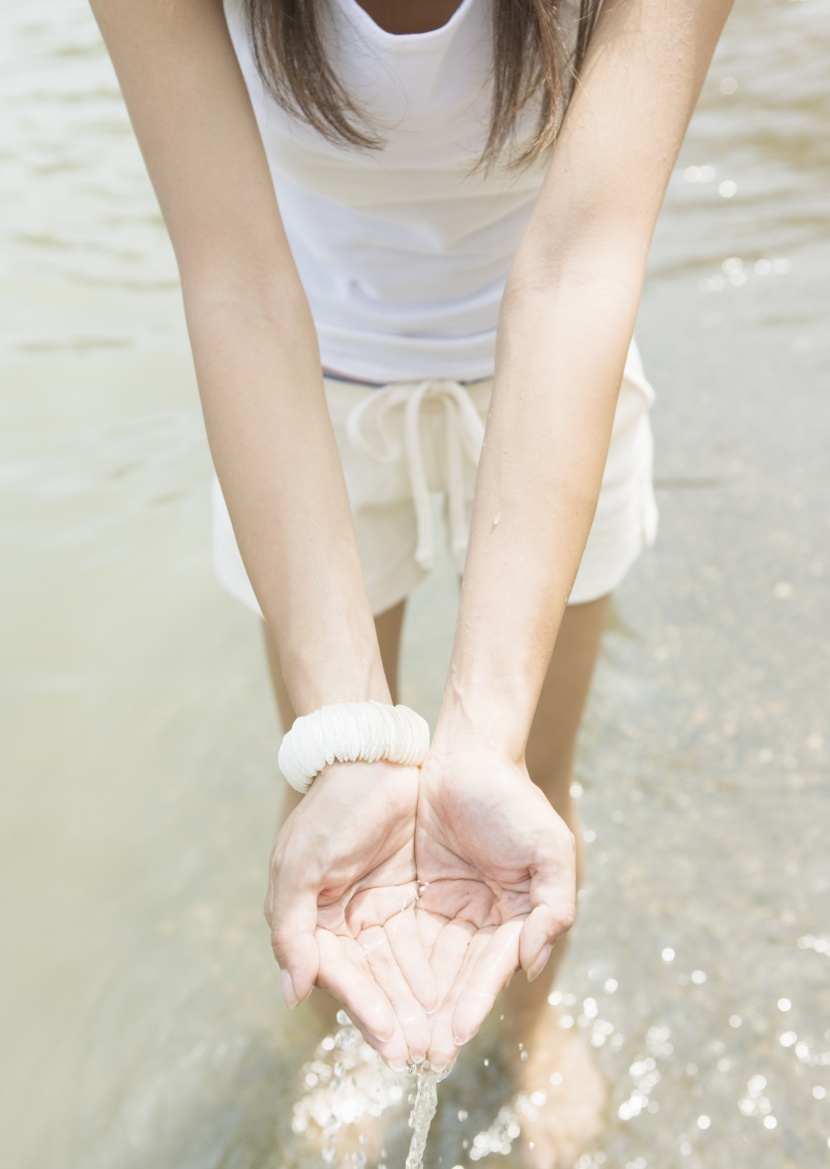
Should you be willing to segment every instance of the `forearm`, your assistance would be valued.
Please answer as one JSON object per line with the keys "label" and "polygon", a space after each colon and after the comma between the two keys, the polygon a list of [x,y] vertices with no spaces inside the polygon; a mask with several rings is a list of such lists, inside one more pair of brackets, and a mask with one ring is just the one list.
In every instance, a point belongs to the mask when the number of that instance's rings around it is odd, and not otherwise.
{"label": "forearm", "polygon": [[298,280],[295,287],[234,298],[185,291],[188,320],[210,446],[244,562],[268,627],[276,640],[287,690],[297,713],[305,713],[331,701],[390,700],[358,555],[341,465],[324,398],[316,335]]}
{"label": "forearm", "polygon": [[113,61],[177,257],[210,446],[246,566],[267,623],[277,643],[288,692],[298,714],[340,699],[388,698],[339,460],[325,404],[315,330],[281,221],[263,145],[225,21],[222,0],[141,0],[93,0],[93,7]]}
{"label": "forearm", "polygon": [[668,6],[661,0],[609,0],[603,6],[537,202],[512,268],[500,323],[494,398],[477,484],[472,533],[451,668],[439,726],[444,743],[466,731],[515,755],[522,754],[539,691],[596,506],[626,352],[635,319],[647,253],[667,183],[732,0],[695,0]]}
{"label": "forearm", "polygon": [[453,655],[439,723],[439,735],[469,733],[521,758],[556,636],[587,539],[598,497],[624,365],[636,313],[640,285],[637,258],[627,254],[606,262],[590,278],[568,279],[567,272],[543,290],[522,284],[506,293],[501,319],[492,405],[477,480],[471,535]]}

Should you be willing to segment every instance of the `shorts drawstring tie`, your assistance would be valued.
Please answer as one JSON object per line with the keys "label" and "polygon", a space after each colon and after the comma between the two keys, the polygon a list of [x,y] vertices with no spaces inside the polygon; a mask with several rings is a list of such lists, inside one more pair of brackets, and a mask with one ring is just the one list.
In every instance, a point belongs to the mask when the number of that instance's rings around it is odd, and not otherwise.
{"label": "shorts drawstring tie", "polygon": [[[434,563],[434,537],[428,485],[421,442],[421,411],[425,400],[441,401],[445,419],[446,483],[451,551],[456,570],[462,572],[466,556],[468,537],[464,485],[463,460],[465,456],[477,467],[484,438],[484,424],[465,386],[456,380],[431,379],[416,383],[396,383],[368,395],[350,411],[346,424],[347,435],[353,446],[378,463],[387,464],[398,461],[404,453],[416,516],[417,540],[415,560],[422,569],[430,570]],[[403,411],[403,453],[400,444],[388,431],[387,416],[396,408]],[[380,449],[373,447],[362,428],[369,415],[375,420],[383,444]]]}

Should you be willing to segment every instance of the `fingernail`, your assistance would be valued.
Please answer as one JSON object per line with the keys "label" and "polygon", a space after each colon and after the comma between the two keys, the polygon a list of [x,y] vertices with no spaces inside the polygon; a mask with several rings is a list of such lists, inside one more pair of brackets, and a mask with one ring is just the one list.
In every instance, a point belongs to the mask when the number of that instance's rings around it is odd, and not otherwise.
{"label": "fingernail", "polygon": [[280,975],[281,989],[285,1003],[289,1010],[293,1011],[298,1006],[298,1000],[290,974],[287,970],[283,970]]}
{"label": "fingernail", "polygon": [[533,965],[528,971],[527,976],[529,982],[533,982],[537,976],[541,973],[545,966],[553,948],[552,943],[544,946]]}
{"label": "fingernail", "polygon": [[470,1033],[463,1038],[460,1038],[454,1035],[454,1041],[457,1047],[461,1047],[472,1040],[477,1032],[478,1028],[476,1030]]}

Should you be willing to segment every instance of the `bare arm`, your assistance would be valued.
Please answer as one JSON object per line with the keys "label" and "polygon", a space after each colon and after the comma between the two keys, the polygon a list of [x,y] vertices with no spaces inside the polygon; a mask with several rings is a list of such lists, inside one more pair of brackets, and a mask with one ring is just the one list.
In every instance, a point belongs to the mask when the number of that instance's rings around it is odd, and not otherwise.
{"label": "bare arm", "polygon": [[[341,700],[390,700],[359,560],[340,461],[326,408],[314,326],[283,229],[260,136],[225,23],[221,0],[92,0],[176,251],[209,442],[251,582],[279,649],[287,689],[298,714]],[[338,999],[388,1061],[400,1065],[426,1049],[429,1031],[425,1008],[432,990],[417,936],[401,907],[415,901],[413,840],[418,770],[379,763],[328,767],[281,830],[272,853],[265,909],[289,1007],[306,998],[316,982]],[[348,914],[355,888],[361,889],[361,915]]]}
{"label": "bare arm", "polygon": [[[730,0],[609,0],[598,23],[577,93],[570,106],[537,204],[512,266],[501,312],[493,399],[477,481],[472,530],[450,672],[430,754],[421,771],[416,829],[416,862],[423,893],[419,905],[436,972],[441,1007],[434,1013],[428,1057],[435,1067],[449,1067],[460,1045],[477,1030],[496,996],[520,965],[531,979],[543,969],[555,940],[574,922],[575,898],[573,837],[526,771],[524,751],[536,703],[594,514],[653,228],[679,148],[729,7]],[[453,930],[470,936],[469,946],[452,948],[447,941]]]}
{"label": "bare arm", "polygon": [[534,212],[512,265],[501,312],[493,401],[477,483],[471,539],[452,663],[439,728],[439,739],[469,732],[521,760],[536,702],[596,507],[622,373],[638,307],[648,250],[668,180],[732,0],[609,0],[600,17],[578,87],[567,114]]}
{"label": "bare arm", "polygon": [[299,714],[337,700],[389,699],[361,569],[340,462],[324,401],[317,340],[309,309],[286,239],[258,129],[225,23],[221,0],[92,0],[92,7],[109,49],[177,256],[190,335],[210,446],[248,573],[267,623],[276,638],[289,695]]}

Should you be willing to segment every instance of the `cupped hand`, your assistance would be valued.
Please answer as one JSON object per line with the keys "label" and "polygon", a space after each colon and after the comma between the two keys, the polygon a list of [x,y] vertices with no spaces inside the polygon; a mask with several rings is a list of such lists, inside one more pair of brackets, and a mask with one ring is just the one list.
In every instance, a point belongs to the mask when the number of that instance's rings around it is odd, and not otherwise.
{"label": "cupped hand", "polygon": [[520,966],[532,980],[542,971],[557,938],[571,927],[575,912],[575,852],[573,835],[523,767],[487,748],[458,746],[450,753],[431,752],[421,770],[416,828],[415,853],[420,891],[417,918],[437,984],[439,1005],[432,1017],[432,1031],[427,1057],[434,1068],[442,1070],[451,1067],[461,1045],[474,1035],[492,1007],[496,997]]}
{"label": "cupped hand", "polygon": [[283,993],[289,1007],[305,1000],[316,983],[340,1002],[369,1043],[395,1068],[423,1059],[429,1046],[430,1025],[427,1013],[436,1007],[437,989],[416,921],[417,885],[413,842],[418,788],[418,768],[379,763],[334,764],[318,775],[309,792],[280,829],[272,852],[265,914],[270,926],[274,953],[280,966]]}

